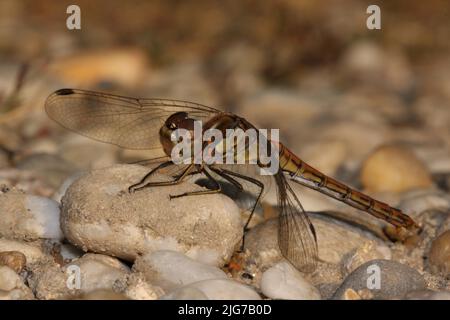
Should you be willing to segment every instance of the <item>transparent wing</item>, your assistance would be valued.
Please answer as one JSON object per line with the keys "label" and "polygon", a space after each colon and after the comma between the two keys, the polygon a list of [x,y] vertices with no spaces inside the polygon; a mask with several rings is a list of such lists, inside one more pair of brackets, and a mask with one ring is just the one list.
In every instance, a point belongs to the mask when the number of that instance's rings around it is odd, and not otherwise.
{"label": "transparent wing", "polygon": [[316,235],[314,228],[297,197],[289,185],[283,173],[279,172],[275,177],[277,184],[278,201],[280,209],[278,235],[278,241],[281,252],[285,258],[291,262],[298,270],[305,272],[310,272],[314,271],[317,265],[318,252]]}
{"label": "transparent wing", "polygon": [[158,99],[141,99],[75,89],[60,89],[49,96],[46,101],[45,108],[48,116],[66,128],[93,139],[130,149],[156,149],[161,148],[159,140],[159,130],[169,116],[174,113],[182,111],[187,112],[191,118],[199,120],[209,119],[220,111],[213,108],[190,102],[185,101]]}

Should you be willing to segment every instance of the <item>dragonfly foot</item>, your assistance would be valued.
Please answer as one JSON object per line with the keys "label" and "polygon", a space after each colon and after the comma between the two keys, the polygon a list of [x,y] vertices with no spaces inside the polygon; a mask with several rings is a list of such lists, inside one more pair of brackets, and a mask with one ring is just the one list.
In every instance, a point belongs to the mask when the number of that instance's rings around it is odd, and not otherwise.
{"label": "dragonfly foot", "polygon": [[171,200],[177,198],[183,197],[187,195],[186,193],[182,193],[184,194],[173,195],[169,195],[169,199]]}

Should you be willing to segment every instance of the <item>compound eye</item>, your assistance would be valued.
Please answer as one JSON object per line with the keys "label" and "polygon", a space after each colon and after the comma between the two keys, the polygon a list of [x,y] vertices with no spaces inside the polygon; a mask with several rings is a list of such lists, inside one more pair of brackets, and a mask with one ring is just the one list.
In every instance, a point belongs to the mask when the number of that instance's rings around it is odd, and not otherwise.
{"label": "compound eye", "polygon": [[176,124],[172,122],[173,123],[170,123],[168,127],[169,127],[169,129],[173,130],[177,129],[177,125]]}

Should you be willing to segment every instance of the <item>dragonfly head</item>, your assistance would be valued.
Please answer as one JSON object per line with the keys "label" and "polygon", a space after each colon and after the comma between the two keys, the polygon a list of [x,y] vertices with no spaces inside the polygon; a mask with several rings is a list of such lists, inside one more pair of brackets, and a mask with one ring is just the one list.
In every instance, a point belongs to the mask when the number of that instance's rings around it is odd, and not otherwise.
{"label": "dragonfly head", "polygon": [[163,147],[165,153],[170,157],[172,149],[178,141],[172,141],[172,135],[176,130],[180,129],[184,129],[193,132],[194,128],[194,124],[195,120],[189,117],[188,112],[177,112],[168,117],[164,124],[161,128],[159,134],[160,132],[160,140]]}

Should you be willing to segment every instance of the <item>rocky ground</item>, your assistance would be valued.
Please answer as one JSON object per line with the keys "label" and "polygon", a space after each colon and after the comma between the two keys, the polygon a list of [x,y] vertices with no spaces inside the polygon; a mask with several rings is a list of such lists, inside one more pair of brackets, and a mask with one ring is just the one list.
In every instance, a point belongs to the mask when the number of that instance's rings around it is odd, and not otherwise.
{"label": "rocky ground", "polygon": [[[448,45],[448,20],[439,13],[445,11],[433,0],[428,9],[412,4],[406,12],[394,5],[387,8],[386,19],[398,18],[375,37],[357,28],[366,16],[358,1],[328,8],[287,1],[277,5],[264,5],[247,17],[240,8],[209,6],[204,10],[173,9],[162,3],[142,6],[162,17],[141,15],[131,9],[109,12],[111,17],[136,15],[113,29],[95,7],[88,7],[100,19],[86,22],[86,32],[75,35],[57,27],[58,7],[36,4],[35,15],[27,16],[33,2],[3,1],[0,33],[0,299],[436,299],[450,299],[450,69]],[[407,213],[424,229],[418,236],[399,240],[387,224],[309,189],[291,184],[316,228],[320,260],[316,271],[309,274],[299,272],[281,255],[277,243],[277,208],[272,184],[257,211],[245,240],[245,252],[239,252],[247,213],[243,194],[215,194],[169,200],[169,195],[205,188],[192,179],[177,186],[145,189],[131,194],[126,190],[150,169],[130,162],[151,157],[151,152],[121,149],[68,132],[46,117],[43,101],[53,90],[69,87],[106,91],[124,95],[184,99],[230,110],[262,128],[279,128],[282,141],[301,158],[323,172]],[[380,284],[376,289],[367,284],[372,272],[380,272]],[[226,18],[240,12],[242,25],[236,26]],[[345,12],[346,19],[330,13]],[[420,23],[411,25],[411,15]]]}

